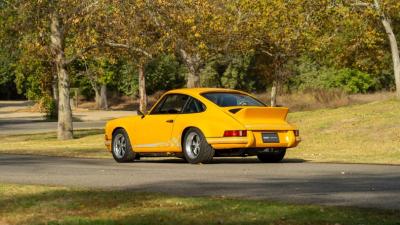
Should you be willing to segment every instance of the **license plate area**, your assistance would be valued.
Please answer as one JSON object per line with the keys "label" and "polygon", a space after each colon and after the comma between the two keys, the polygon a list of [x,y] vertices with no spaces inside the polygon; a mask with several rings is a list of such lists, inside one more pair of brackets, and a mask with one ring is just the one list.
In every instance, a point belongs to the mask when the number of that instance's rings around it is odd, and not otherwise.
{"label": "license plate area", "polygon": [[280,143],[279,137],[277,133],[275,132],[264,132],[263,131],[262,136],[263,143]]}

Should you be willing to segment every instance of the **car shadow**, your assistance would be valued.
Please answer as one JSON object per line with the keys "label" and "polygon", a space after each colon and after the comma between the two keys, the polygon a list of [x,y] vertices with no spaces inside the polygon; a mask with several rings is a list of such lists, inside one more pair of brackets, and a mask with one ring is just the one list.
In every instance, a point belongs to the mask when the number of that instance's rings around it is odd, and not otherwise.
{"label": "car shadow", "polygon": [[[245,164],[262,163],[255,157],[248,157],[244,158],[240,157],[222,157],[220,158],[216,157],[208,164]],[[173,164],[187,163],[184,159],[176,158],[163,158],[159,157],[155,158],[148,157],[144,157],[137,161],[134,162],[137,163],[175,163]],[[281,161],[280,164],[289,163],[303,163],[308,162],[307,160],[296,158],[289,158]]]}

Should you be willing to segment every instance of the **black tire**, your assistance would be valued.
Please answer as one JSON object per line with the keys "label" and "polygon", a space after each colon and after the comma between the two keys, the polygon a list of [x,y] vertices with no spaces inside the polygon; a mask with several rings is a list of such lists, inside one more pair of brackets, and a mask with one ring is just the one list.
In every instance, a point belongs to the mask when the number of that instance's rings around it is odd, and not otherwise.
{"label": "black tire", "polygon": [[275,152],[262,153],[258,153],[257,156],[260,161],[266,163],[276,163],[282,161],[286,153],[286,148],[280,148],[279,151]]}
{"label": "black tire", "polygon": [[192,164],[207,163],[211,162],[213,158],[215,152],[213,148],[208,144],[203,134],[199,129],[195,128],[190,128],[185,134],[182,144],[183,153],[186,160],[188,162]]}
{"label": "black tire", "polygon": [[130,141],[128,136],[125,130],[123,129],[118,129],[113,133],[112,142],[112,153],[114,160],[120,163],[129,162],[130,162],[134,161],[136,156],[135,152],[132,149]]}

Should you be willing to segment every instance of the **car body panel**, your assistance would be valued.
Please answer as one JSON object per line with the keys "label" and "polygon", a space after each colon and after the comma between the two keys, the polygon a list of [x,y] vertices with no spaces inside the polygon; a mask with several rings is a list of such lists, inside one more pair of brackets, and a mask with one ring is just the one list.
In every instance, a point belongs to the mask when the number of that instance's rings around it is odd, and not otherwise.
{"label": "car body panel", "polygon": [[[239,106],[231,107],[221,107],[201,95],[204,93],[211,92],[230,92],[243,94],[252,96],[244,92],[234,90],[214,88],[194,88],[192,89],[180,89],[169,91],[163,95],[146,115],[130,116],[109,121],[106,125],[105,132],[106,146],[111,152],[111,141],[113,132],[119,128],[124,128],[127,132],[133,148],[137,152],[155,152],[160,153],[171,152],[173,153],[182,152],[182,139],[185,131],[189,128],[194,127],[200,129],[207,141],[215,150],[235,148],[256,148],[283,147],[288,148],[295,147],[300,142],[300,138],[295,136],[296,127],[286,122],[286,117],[289,109],[282,107]],[[152,114],[155,107],[164,97],[171,94],[180,94],[187,95],[201,102],[205,107],[205,111],[194,113],[172,114]],[[279,137],[280,143],[263,143],[262,136],[262,132],[276,132]],[[247,130],[247,137],[224,137],[225,130]],[[231,113],[232,109],[238,110]]]}

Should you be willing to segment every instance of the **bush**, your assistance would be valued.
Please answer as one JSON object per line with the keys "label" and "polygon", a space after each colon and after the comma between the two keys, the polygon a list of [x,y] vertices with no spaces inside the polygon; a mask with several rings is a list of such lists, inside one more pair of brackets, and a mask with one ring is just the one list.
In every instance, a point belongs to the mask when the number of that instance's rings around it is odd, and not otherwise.
{"label": "bush", "polygon": [[179,88],[185,85],[185,75],[184,77],[185,71],[184,66],[179,63],[174,55],[163,55],[152,60],[145,68],[146,84],[146,90],[148,94],[152,94],[160,90],[167,90]]}
{"label": "bush", "polygon": [[50,96],[46,94],[39,100],[40,108],[41,112],[44,112],[45,114],[46,119],[52,120],[56,120],[58,116],[57,105],[56,101]]}
{"label": "bush", "polygon": [[318,65],[314,62],[307,58],[305,59],[301,59],[298,65],[293,69],[297,75],[293,77],[290,81],[290,85],[301,91],[310,90],[321,90],[340,89],[348,93],[354,94],[355,93],[365,93],[376,89],[377,83],[375,79],[369,74],[355,69],[351,69],[347,68],[336,70],[338,69]]}
{"label": "bush", "polygon": [[331,77],[328,80],[328,87],[333,88],[340,88],[344,89],[347,93],[365,93],[375,88],[376,82],[369,74],[357,70],[351,69],[349,69],[345,68],[347,69],[342,69],[336,72],[335,76]]}

